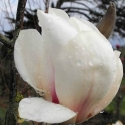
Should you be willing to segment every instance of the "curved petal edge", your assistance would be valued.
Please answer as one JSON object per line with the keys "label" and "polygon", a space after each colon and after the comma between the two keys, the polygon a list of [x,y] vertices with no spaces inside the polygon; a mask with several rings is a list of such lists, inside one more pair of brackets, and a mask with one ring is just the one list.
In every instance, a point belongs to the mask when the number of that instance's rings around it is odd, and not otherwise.
{"label": "curved petal edge", "polygon": [[52,103],[47,101],[42,98],[24,98],[19,104],[19,115],[20,117],[28,120],[32,120],[38,122],[55,123],[61,123],[66,121],[72,118],[76,115],[76,113],[65,107],[61,105]]}

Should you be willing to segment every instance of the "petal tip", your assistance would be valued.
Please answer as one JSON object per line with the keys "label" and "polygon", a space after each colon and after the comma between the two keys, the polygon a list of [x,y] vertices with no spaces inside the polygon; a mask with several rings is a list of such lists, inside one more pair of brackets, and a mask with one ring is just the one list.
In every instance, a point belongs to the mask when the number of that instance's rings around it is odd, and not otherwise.
{"label": "petal tip", "polygon": [[119,57],[121,53],[120,51],[115,50],[114,52],[117,57]]}
{"label": "petal tip", "polygon": [[47,101],[42,98],[24,98],[24,100],[23,98],[19,104],[19,109],[18,107],[19,112],[19,116],[22,118],[35,121],[40,122],[53,123],[61,123],[66,121],[76,116],[76,113],[69,109],[61,105],[52,103]]}

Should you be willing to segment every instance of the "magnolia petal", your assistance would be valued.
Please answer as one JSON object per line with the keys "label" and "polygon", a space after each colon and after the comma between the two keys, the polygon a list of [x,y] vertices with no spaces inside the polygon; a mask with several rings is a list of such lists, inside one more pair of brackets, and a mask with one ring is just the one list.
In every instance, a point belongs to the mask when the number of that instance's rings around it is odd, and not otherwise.
{"label": "magnolia petal", "polygon": [[[101,101],[96,105],[89,106],[90,108],[88,110],[88,115],[86,116],[89,116],[85,119],[82,118],[82,114],[81,117],[80,121],[82,122],[92,117],[100,112],[106,107],[107,107],[115,96],[118,90],[122,79],[123,73],[122,64],[120,59],[119,58],[119,53],[121,52],[117,51],[114,51],[115,60],[114,60],[116,63],[115,67],[116,67],[114,71],[115,72],[113,82],[112,80],[112,84],[109,89],[107,93]],[[84,116],[84,112],[83,110],[83,114]]]}
{"label": "magnolia petal", "polygon": [[82,22],[84,24],[85,24],[92,29],[97,32],[100,32],[95,25],[94,25],[90,22],[81,18],[78,18],[78,20]]}
{"label": "magnolia petal", "polygon": [[76,114],[73,118],[72,118],[66,121],[61,123],[60,125],[72,125],[73,124],[74,125],[76,123],[77,113]]}
{"label": "magnolia petal", "polygon": [[[113,80],[115,67],[114,54],[111,46],[107,41],[105,37],[98,33],[94,31],[88,32],[83,32],[83,31],[70,41],[68,43],[61,51],[60,53],[56,54],[54,59],[55,79],[56,92],[58,96],[59,102],[74,111],[79,113],[78,114],[77,121],[79,121],[79,117],[86,119],[87,116],[89,112],[88,111],[90,107],[91,106],[95,105],[105,96],[109,89],[111,85]],[[83,117],[83,113],[84,111],[84,115]],[[104,76],[104,78],[101,77]],[[106,62],[104,61],[107,60]]]}
{"label": "magnolia petal", "polygon": [[117,67],[116,71],[117,71],[115,75],[114,74],[114,79],[112,85],[109,90],[105,97],[98,103],[96,107],[94,107],[92,114],[91,112],[92,116],[93,116],[97,114],[101,111],[108,106],[117,93],[123,76],[123,67],[120,59],[119,58],[119,51],[114,51],[117,64],[116,65],[116,69]]}
{"label": "magnolia petal", "polygon": [[52,103],[47,101],[42,98],[24,98],[19,104],[19,115],[20,117],[28,120],[32,120],[38,122],[55,123],[60,123],[66,121],[70,119],[76,115],[76,113],[65,107],[61,105]]}
{"label": "magnolia petal", "polygon": [[69,18],[66,12],[60,9],[50,8],[49,9],[49,14],[52,14],[58,16],[64,20],[64,19],[68,21],[69,19]]}
{"label": "magnolia petal", "polygon": [[[40,24],[42,28],[42,33],[43,39],[47,42],[45,42],[47,46],[47,49],[49,46],[49,49],[50,53],[54,53],[55,54],[59,52],[62,47],[66,44],[67,44],[68,41],[74,37],[77,33],[76,29],[73,27],[72,26],[69,22],[58,15],[55,15],[51,14],[47,14],[42,11],[38,10],[37,13]],[[56,14],[57,14],[58,11],[59,14],[59,10],[50,9],[50,11],[54,10],[55,13],[56,11]]]}
{"label": "magnolia petal", "polygon": [[16,67],[18,71],[24,80],[25,81],[31,85],[31,86],[37,90],[51,93],[51,95],[54,90],[54,75],[52,63],[51,58],[50,60],[49,55],[46,51],[44,46],[43,45],[43,41],[41,35],[35,30],[32,29],[28,30],[22,30],[19,35],[18,39],[16,41],[14,49],[14,58]]}
{"label": "magnolia petal", "polygon": [[70,21],[73,25],[75,27],[77,27],[75,28],[79,31],[78,32],[83,30],[84,31],[89,31],[93,30],[99,32],[99,30],[90,22],[80,18],[76,18],[72,17],[71,16]]}
{"label": "magnolia petal", "polygon": [[53,8],[49,8],[49,14],[57,15],[58,16],[64,20],[64,19],[68,21],[70,21],[71,25],[72,23],[74,28],[75,26],[78,31],[84,30],[85,31],[94,30],[98,32],[100,31],[90,22],[80,18],[71,17],[70,20],[66,12],[62,10]]}

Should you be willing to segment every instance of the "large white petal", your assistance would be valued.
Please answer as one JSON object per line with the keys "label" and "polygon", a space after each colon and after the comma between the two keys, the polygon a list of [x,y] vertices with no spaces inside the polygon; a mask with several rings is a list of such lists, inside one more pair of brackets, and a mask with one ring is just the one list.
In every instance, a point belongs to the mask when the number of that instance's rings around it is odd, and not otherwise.
{"label": "large white petal", "polygon": [[68,22],[69,18],[67,14],[64,10],[52,8],[49,8],[49,14],[52,14],[58,16],[64,20],[67,20]]}
{"label": "large white petal", "polygon": [[71,17],[70,19],[70,23],[74,26],[72,27],[75,27],[78,32],[83,31],[81,30],[85,31],[89,31],[93,30],[99,33],[99,30],[90,22],[80,18]]}
{"label": "large white petal", "polygon": [[18,39],[16,41],[14,49],[14,58],[16,67],[18,71],[24,80],[37,90],[47,92],[45,93],[50,93],[52,94],[54,90],[54,78],[53,65],[48,53],[47,53],[46,49],[43,44],[43,41],[41,35],[35,30],[31,29],[29,30],[22,30],[19,35]]}
{"label": "large white petal", "polygon": [[80,30],[87,31],[94,30],[98,32],[100,31],[90,22],[86,20],[79,18],[71,17],[70,20],[66,12],[62,10],[53,8],[49,8],[49,14],[52,14],[60,17],[61,18],[63,19],[61,20],[66,20],[67,22],[70,21],[71,25],[75,28],[76,28],[77,31],[82,31]]}
{"label": "large white petal", "polygon": [[[60,103],[66,106],[75,111],[79,111],[78,116],[79,118],[80,117],[82,113],[82,118],[85,119],[89,116],[88,112],[90,107],[97,104],[106,94],[108,91],[112,83],[114,75],[116,71],[116,63],[114,60],[114,54],[111,46],[104,36],[95,32],[96,31],[86,32],[83,31],[79,34],[69,42],[68,43],[63,49],[60,53],[56,54],[54,59],[55,78],[56,90],[58,97]],[[84,116],[83,117],[82,111],[84,112]],[[77,121],[79,121],[78,117]]]}
{"label": "large white petal", "polygon": [[51,14],[47,14],[40,10],[38,10],[37,13],[40,25],[42,28],[42,33],[43,39],[44,39],[47,46],[49,46],[49,49],[50,53],[54,53],[54,54],[58,53],[63,46],[78,33],[74,27],[70,24],[69,20],[62,19],[62,17],[61,17],[57,15],[56,15],[59,10],[53,11],[56,12],[56,14],[55,15],[50,13]]}
{"label": "large white petal", "polygon": [[42,98],[24,98],[19,104],[19,115],[20,117],[25,119],[39,122],[54,123],[60,123],[66,121],[70,119],[76,115],[76,113],[65,107],[61,105],[52,103],[47,101]]}
{"label": "large white petal", "polygon": [[100,112],[109,105],[109,104],[115,96],[119,88],[122,78],[123,74],[123,70],[121,60],[119,58],[120,53],[119,51],[115,51],[114,53],[115,57],[115,60],[114,60],[116,63],[115,67],[116,67],[114,72],[115,72],[113,81],[112,82],[111,86],[110,86],[108,91],[104,97],[105,98],[102,98],[100,102],[95,105],[90,106],[90,108],[88,110],[88,117],[85,119],[83,119],[82,114],[83,114],[84,117],[84,111],[82,111],[81,117],[80,120],[82,122],[92,117]]}
{"label": "large white petal", "polygon": [[92,116],[96,115],[97,114],[101,111],[108,106],[117,93],[123,76],[123,67],[120,59],[119,58],[119,52],[118,51],[114,51],[117,64],[116,67],[116,74],[114,75],[114,79],[112,85],[109,89],[109,90],[106,95],[96,106],[96,108],[95,106],[92,112],[91,111]]}

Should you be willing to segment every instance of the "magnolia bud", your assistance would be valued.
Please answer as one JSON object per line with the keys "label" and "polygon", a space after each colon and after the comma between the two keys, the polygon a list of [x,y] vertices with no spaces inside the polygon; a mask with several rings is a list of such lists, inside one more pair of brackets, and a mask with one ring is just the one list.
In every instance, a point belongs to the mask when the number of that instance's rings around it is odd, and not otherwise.
{"label": "magnolia bud", "polygon": [[97,27],[102,34],[107,38],[109,38],[112,33],[112,32],[114,29],[114,27],[116,19],[116,7],[114,3],[112,2],[110,2],[110,5],[107,11],[104,16],[98,24]]}

